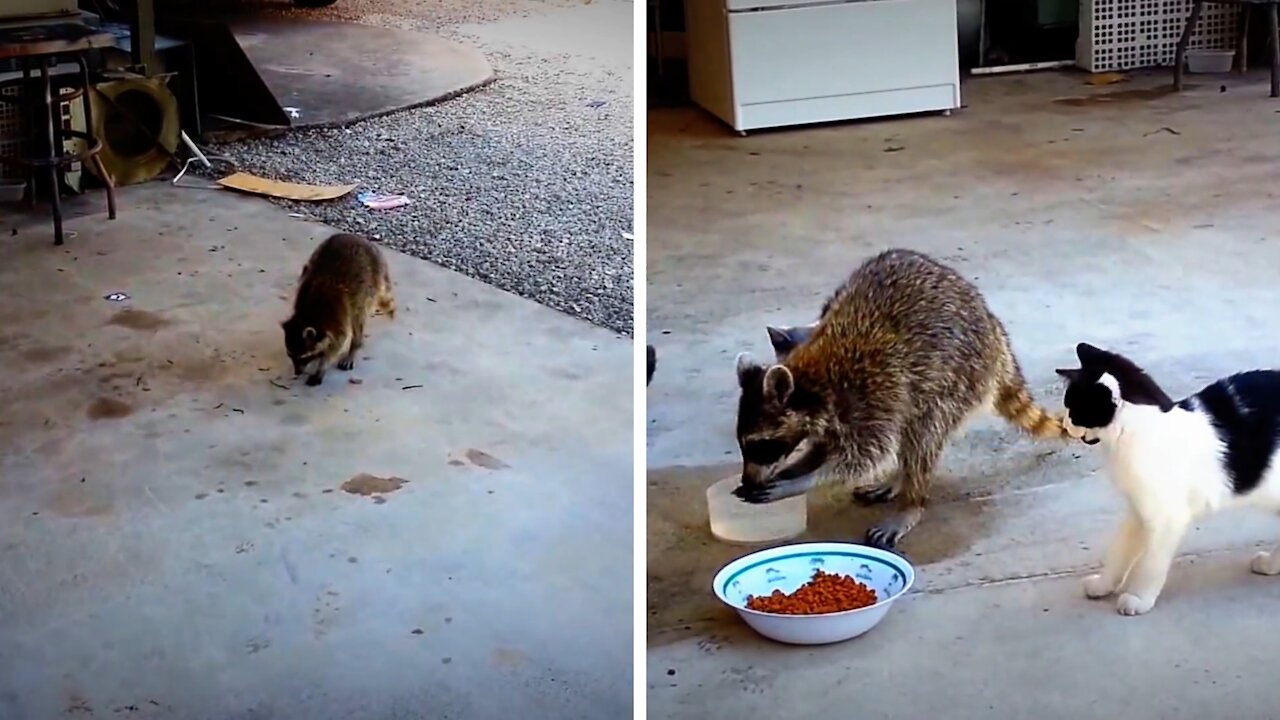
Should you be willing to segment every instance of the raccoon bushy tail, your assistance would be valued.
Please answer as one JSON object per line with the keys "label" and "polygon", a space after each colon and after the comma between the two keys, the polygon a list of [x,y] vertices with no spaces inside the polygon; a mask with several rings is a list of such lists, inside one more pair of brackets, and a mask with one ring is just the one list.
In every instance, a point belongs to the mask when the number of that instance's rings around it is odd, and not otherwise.
{"label": "raccoon bushy tail", "polygon": [[1004,383],[997,392],[994,404],[997,413],[1033,437],[1041,439],[1058,439],[1067,437],[1060,417],[1051,413],[1037,404],[1021,379],[1017,377],[1016,381]]}
{"label": "raccoon bushy tail", "polygon": [[1011,351],[1006,347],[1002,364],[1001,376],[994,400],[994,408],[997,413],[1032,437],[1039,439],[1068,439],[1061,417],[1050,412],[1037,404],[1026,385],[1025,379],[1018,364]]}

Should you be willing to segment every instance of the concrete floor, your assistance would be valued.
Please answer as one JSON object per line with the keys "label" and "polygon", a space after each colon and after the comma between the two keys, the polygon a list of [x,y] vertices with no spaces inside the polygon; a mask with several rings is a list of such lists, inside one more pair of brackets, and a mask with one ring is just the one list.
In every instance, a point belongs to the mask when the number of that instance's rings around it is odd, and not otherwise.
{"label": "concrete floor", "polygon": [[[658,718],[778,718],[852,712],[865,718],[1096,717],[1107,715],[1172,718],[1220,715],[1228,697],[1233,718],[1272,718],[1280,690],[1260,665],[1270,658],[1279,585],[1246,570],[1252,547],[1280,538],[1275,518],[1238,513],[1209,519],[1184,544],[1185,555],[1153,615],[1121,619],[1110,603],[1085,601],[1076,577],[1097,564],[1121,509],[1092,448],[1032,444],[993,419],[979,421],[952,445],[936,490],[936,503],[902,548],[918,569],[917,591],[862,640],[820,649],[796,649],[762,641],[713,600],[708,583],[718,566],[746,551],[711,540],[700,494],[710,482],[736,472],[734,357],[742,349],[769,356],[765,324],[809,322],[826,296],[861,260],[888,246],[928,251],[973,277],[1007,325],[1031,385],[1048,406],[1062,405],[1053,367],[1071,364],[1075,342],[1085,340],[1129,352],[1174,394],[1185,394],[1232,370],[1280,364],[1280,325],[1274,267],[1280,262],[1274,175],[1280,157],[1279,102],[1268,99],[1264,73],[1244,79],[1202,79],[1180,97],[1163,93],[1164,73],[1105,88],[1087,87],[1081,75],[1063,73],[974,80],[965,84],[966,109],[949,118],[930,116],[769,132],[740,138],[695,109],[650,113],[648,327],[660,359],[648,396],[649,717]],[[858,540],[877,514],[814,498],[810,538]]]}
{"label": "concrete floor", "polygon": [[[289,291],[308,252],[328,230],[246,196],[155,183],[122,190],[119,220],[105,223],[99,194],[85,200],[92,214],[68,222],[77,235],[54,249],[46,220],[1,214],[0,339],[0,590],[0,717],[36,720],[73,715],[193,720],[532,717],[629,717],[632,697],[632,343],[614,335],[423,262],[392,253],[389,258],[401,310],[394,322],[374,318],[366,351],[352,374],[333,371],[319,389],[290,382],[278,323],[287,316]],[[405,478],[409,484],[376,498],[349,494],[339,486],[359,473]],[[120,304],[103,299],[115,291],[132,296]]]}

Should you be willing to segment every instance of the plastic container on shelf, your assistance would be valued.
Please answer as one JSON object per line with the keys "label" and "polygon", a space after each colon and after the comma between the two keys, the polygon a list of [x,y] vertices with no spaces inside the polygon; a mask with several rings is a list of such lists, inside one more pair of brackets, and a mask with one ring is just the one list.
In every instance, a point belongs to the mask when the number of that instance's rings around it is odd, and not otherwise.
{"label": "plastic container on shelf", "polygon": [[739,484],[741,479],[735,475],[719,481],[709,487],[706,493],[711,532],[717,539],[730,544],[751,545],[792,539],[804,533],[807,528],[807,501],[804,495],[766,504],[748,504],[731,494]]}

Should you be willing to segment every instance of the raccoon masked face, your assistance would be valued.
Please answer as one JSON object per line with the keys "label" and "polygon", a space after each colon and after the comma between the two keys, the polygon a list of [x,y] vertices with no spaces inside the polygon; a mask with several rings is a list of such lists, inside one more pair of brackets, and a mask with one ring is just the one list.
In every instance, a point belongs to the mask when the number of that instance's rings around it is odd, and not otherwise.
{"label": "raccoon masked face", "polygon": [[828,450],[824,439],[812,431],[813,419],[821,410],[821,400],[816,394],[797,387],[791,371],[783,365],[774,365],[766,369],[745,353],[738,357],[737,370],[741,392],[737,423],[737,436],[743,460],[741,484],[733,493],[748,503],[768,503],[806,493],[813,485],[813,474],[825,464],[828,458]]}
{"label": "raccoon masked face", "polygon": [[307,326],[292,319],[282,324],[284,330],[286,350],[293,364],[295,376],[317,372],[317,364],[322,363],[329,343],[327,335],[311,326]]}

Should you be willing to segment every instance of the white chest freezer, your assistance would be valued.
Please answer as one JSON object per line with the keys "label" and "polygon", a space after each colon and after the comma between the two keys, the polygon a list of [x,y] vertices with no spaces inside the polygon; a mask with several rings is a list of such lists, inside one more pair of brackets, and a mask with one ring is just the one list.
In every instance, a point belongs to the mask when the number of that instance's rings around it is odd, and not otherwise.
{"label": "white chest freezer", "polygon": [[960,107],[960,92],[956,0],[685,0],[690,89],[693,101],[741,132],[754,129],[923,112],[952,110]]}

